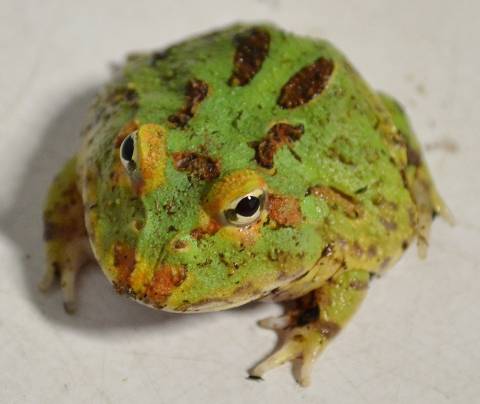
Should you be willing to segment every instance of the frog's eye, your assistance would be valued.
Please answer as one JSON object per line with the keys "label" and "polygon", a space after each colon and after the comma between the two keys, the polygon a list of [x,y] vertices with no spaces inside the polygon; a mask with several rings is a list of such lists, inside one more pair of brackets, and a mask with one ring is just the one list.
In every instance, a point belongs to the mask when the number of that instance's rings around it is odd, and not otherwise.
{"label": "frog's eye", "polygon": [[227,222],[236,226],[246,226],[258,220],[265,204],[266,195],[264,189],[257,189],[233,201],[224,212],[224,216]]}
{"label": "frog's eye", "polygon": [[127,170],[127,171],[131,172],[135,170],[137,166],[136,161],[136,142],[137,132],[133,132],[126,136],[122,142],[120,148],[120,158],[122,163]]}

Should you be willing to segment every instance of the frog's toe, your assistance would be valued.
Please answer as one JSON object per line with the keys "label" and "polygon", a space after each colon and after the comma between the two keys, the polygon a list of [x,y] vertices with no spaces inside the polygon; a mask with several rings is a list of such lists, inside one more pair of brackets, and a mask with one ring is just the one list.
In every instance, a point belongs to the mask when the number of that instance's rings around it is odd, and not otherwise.
{"label": "frog's toe", "polygon": [[51,287],[53,283],[56,273],[55,266],[53,265],[48,265],[46,270],[41,280],[38,285],[39,290],[43,292],[47,292]]}
{"label": "frog's toe", "polygon": [[325,341],[321,341],[322,337],[316,332],[308,327],[296,327],[286,333],[281,344],[280,348],[266,358],[249,371],[250,378],[261,378],[267,372],[287,362],[291,362],[298,360],[298,367],[296,367],[295,377],[298,383],[303,386],[308,386],[310,383],[310,376],[314,361],[325,345]]}
{"label": "frog's toe", "polygon": [[49,241],[47,244],[47,268],[38,286],[40,290],[44,292],[48,291],[53,284],[55,279],[59,277],[59,282],[62,290],[64,310],[69,314],[73,314],[76,309],[76,302],[75,295],[77,275],[80,269],[92,260],[87,240],[83,238],[72,241],[64,242],[63,240]]}
{"label": "frog's toe", "polygon": [[62,271],[60,281],[63,297],[63,304],[65,312],[69,314],[74,314],[76,310],[75,286],[76,282],[76,277],[77,271],[75,270],[69,269]]}
{"label": "frog's toe", "polygon": [[272,330],[276,331],[285,329],[290,326],[291,320],[291,316],[289,315],[281,315],[283,316],[275,317],[271,317],[264,319],[260,320],[258,323],[259,326],[263,328]]}

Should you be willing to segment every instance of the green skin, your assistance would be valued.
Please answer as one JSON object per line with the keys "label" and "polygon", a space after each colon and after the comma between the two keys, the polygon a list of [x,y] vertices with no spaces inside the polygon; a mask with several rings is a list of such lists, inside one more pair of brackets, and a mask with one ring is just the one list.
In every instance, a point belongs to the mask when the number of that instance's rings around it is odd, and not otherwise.
{"label": "green skin", "polygon": [[[288,312],[283,327],[272,321],[266,325],[287,332],[287,342],[281,350],[251,371],[253,377],[287,360],[302,356],[306,368],[298,378],[301,384],[308,384],[309,364],[338,327],[344,325],[363,297],[371,274],[378,274],[392,264],[416,236],[422,234],[421,217],[443,212],[443,208],[420,156],[420,150],[403,113],[394,101],[371,90],[340,52],[327,42],[286,33],[270,25],[257,27],[270,35],[269,51],[259,70],[247,85],[230,85],[236,46],[236,34],[247,32],[251,27],[236,25],[210,35],[191,39],[172,47],[163,55],[142,54],[131,56],[124,67],[122,76],[110,84],[94,103],[86,131],[84,146],[54,182],[47,204],[45,220],[65,225],[68,215],[58,213],[66,197],[61,191],[74,183],[80,191],[91,248],[105,274],[121,293],[157,308],[180,312],[222,310],[265,297],[281,300],[297,299],[296,309]],[[213,212],[206,207],[208,198],[223,198],[214,185],[229,176],[252,171],[258,184],[264,182],[267,194],[290,199],[297,208],[283,211],[286,220],[279,219],[278,207],[267,201],[257,222],[236,226],[221,220],[222,211]],[[155,124],[161,130],[158,171],[163,178],[140,192],[136,186],[146,174],[127,170],[120,162],[119,135],[130,121],[138,125]],[[307,102],[294,108],[282,108],[277,101],[282,88],[294,74],[320,57],[333,61],[334,68],[324,89]],[[301,138],[276,149],[273,170],[262,167],[256,159],[255,144],[261,142],[275,123],[280,122],[305,128]],[[194,152],[212,158],[220,170],[217,178],[203,179],[176,166],[173,156],[179,152]],[[194,107],[191,119],[182,127],[174,125],[169,117],[186,107],[186,84],[194,78],[208,84],[208,95]],[[61,274],[78,268],[59,266],[65,245],[86,235],[68,237],[59,231],[48,236],[49,260]],[[314,296],[316,310],[301,296]],[[204,229],[201,237],[195,236],[195,229]],[[171,248],[179,239],[182,249]],[[300,319],[309,309],[312,316]]]}

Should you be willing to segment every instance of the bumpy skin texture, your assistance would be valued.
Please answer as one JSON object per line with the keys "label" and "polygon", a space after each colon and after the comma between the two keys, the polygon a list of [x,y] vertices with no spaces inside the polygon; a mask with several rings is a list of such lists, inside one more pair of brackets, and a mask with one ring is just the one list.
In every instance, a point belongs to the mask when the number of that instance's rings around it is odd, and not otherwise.
{"label": "bumpy skin texture", "polygon": [[[417,234],[424,250],[432,215],[445,212],[421,157],[420,150],[401,109],[392,99],[373,93],[341,53],[325,41],[295,36],[271,26],[235,26],[172,46],[165,51],[130,56],[121,74],[96,99],[85,132],[85,143],[73,162],[77,174],[61,174],[65,188],[77,188],[83,202],[86,228],[94,256],[117,291],[156,308],[182,312],[222,310],[265,297],[277,300],[296,300],[282,319],[268,320],[262,324],[279,330],[285,341],[282,349],[250,372],[254,378],[284,361],[303,357],[304,366],[297,379],[307,385],[311,361],[352,314],[364,295],[371,274],[382,272],[397,259]],[[243,226],[229,224],[224,214],[230,203],[255,190],[261,190],[266,195],[258,220]],[[45,213],[46,225],[55,220],[68,229],[71,219],[66,215],[51,212],[64,202],[54,182]],[[127,166],[120,161],[122,142],[132,132],[135,137],[134,164]],[[58,253],[51,253],[44,288],[51,282],[52,272],[66,272],[58,263]],[[63,231],[57,231],[46,243],[72,244]],[[74,239],[81,239],[83,233],[77,228]],[[76,219],[77,227],[84,221]]]}

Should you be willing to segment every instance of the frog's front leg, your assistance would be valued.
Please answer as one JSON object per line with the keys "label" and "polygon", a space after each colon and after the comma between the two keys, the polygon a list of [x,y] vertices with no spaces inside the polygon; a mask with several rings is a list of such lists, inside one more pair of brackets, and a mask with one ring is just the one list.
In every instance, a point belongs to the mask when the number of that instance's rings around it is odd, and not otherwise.
{"label": "frog's front leg", "polygon": [[260,325],[278,332],[281,344],[279,349],[253,368],[249,373],[251,378],[261,378],[264,373],[288,361],[300,360],[300,366],[295,377],[300,384],[306,387],[310,382],[310,375],[313,363],[318,355],[347,322],[357,309],[366,294],[370,277],[368,272],[362,271],[349,270],[337,274],[318,289],[294,301],[292,307],[287,308],[286,314],[277,318],[270,318],[260,321]]}
{"label": "frog's front leg", "polygon": [[55,179],[50,187],[44,212],[44,237],[46,244],[47,267],[39,286],[40,290],[47,291],[53,283],[55,276],[59,276],[63,295],[65,311],[72,314],[75,310],[75,281],[78,270],[92,259],[84,222],[84,213],[82,199],[76,184],[76,157],[67,162]]}

